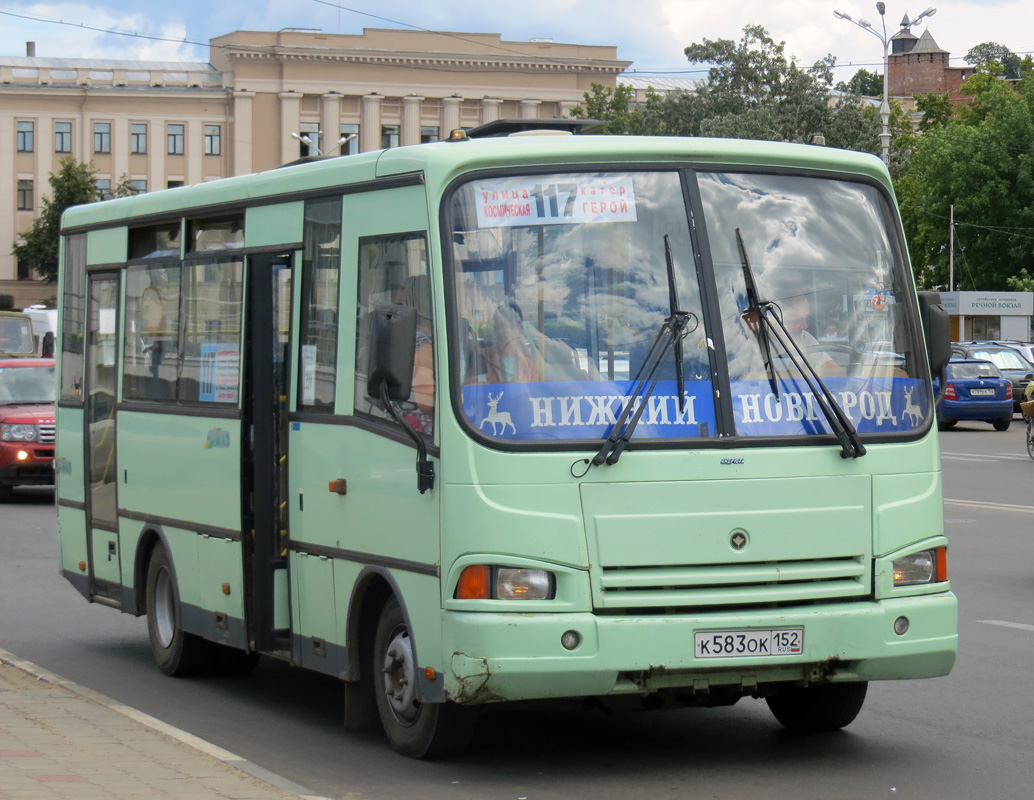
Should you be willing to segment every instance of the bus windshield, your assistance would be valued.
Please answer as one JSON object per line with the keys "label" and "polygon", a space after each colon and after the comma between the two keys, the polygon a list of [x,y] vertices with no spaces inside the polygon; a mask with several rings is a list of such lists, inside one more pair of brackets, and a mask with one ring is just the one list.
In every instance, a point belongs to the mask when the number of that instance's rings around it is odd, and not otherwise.
{"label": "bus windshield", "polygon": [[[711,172],[644,171],[513,176],[473,180],[461,186],[451,198],[453,344],[466,421],[483,436],[509,440],[592,440],[608,436],[631,395],[646,406],[634,434],[637,443],[674,438],[809,436],[831,433],[815,397],[823,385],[860,433],[899,433],[921,428],[932,408],[922,377],[925,361],[897,239],[888,231],[889,207],[879,192],[867,184],[810,176]],[[681,347],[686,402],[678,402],[674,348],[669,349],[638,396],[637,379],[651,376],[647,356],[673,306],[664,248],[668,237],[680,310],[688,315]],[[758,295],[780,319],[783,333],[763,342],[747,299],[747,270],[755,277]],[[702,286],[715,289],[718,303],[705,315]],[[700,215],[690,215],[685,197],[701,197]],[[724,394],[732,409],[717,415]],[[689,219],[698,219],[691,237]]]}

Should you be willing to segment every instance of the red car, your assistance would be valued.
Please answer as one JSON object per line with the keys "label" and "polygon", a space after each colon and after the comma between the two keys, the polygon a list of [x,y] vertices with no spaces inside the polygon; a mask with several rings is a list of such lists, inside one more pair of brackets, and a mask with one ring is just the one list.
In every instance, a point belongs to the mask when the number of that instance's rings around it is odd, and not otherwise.
{"label": "red car", "polygon": [[54,484],[55,398],[55,363],[53,359],[31,358],[0,359],[0,503],[9,500],[14,486],[25,485],[50,485]]}

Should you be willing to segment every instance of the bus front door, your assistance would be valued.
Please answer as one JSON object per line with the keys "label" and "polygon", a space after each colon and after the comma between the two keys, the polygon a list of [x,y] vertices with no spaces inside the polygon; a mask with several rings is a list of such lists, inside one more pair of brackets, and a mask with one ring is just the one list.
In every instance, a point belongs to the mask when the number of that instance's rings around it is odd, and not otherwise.
{"label": "bus front door", "polygon": [[244,572],[247,589],[247,614],[248,634],[256,651],[289,657],[291,631],[288,570],[287,447],[291,305],[292,253],[249,255],[246,313],[246,351],[244,372],[242,502]]}
{"label": "bus front door", "polygon": [[117,314],[119,295],[119,275],[112,273],[95,273],[88,276],[87,343],[83,395],[85,399],[85,446],[86,492],[85,496],[89,589],[91,599],[99,597],[114,601],[121,600],[121,577],[117,515],[116,407],[118,366]]}

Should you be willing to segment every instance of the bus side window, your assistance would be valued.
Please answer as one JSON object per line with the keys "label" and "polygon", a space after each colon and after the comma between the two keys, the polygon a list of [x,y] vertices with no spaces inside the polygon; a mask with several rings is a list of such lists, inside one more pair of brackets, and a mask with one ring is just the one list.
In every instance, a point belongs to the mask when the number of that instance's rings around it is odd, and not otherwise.
{"label": "bus side window", "polygon": [[366,396],[366,372],[369,356],[370,315],[377,306],[394,303],[414,307],[417,311],[416,354],[414,359],[413,388],[409,400],[400,404],[403,414],[415,430],[428,436],[433,435],[435,402],[434,335],[432,304],[427,262],[426,235],[421,232],[362,238],[360,244],[357,314],[356,378],[355,409],[390,422],[392,417],[380,407],[380,400]]}

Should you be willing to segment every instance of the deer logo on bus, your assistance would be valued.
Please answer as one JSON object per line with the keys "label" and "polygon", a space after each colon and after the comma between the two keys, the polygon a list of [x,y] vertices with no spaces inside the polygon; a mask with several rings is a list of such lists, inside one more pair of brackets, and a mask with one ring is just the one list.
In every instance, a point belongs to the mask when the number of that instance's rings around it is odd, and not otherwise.
{"label": "deer logo on bus", "polygon": [[479,429],[483,430],[486,423],[492,423],[492,435],[495,436],[505,432],[507,425],[511,428],[516,436],[516,429],[509,412],[502,412],[498,411],[498,404],[503,394],[502,390],[494,399],[489,392],[487,404],[489,409],[489,413],[481,423]]}

